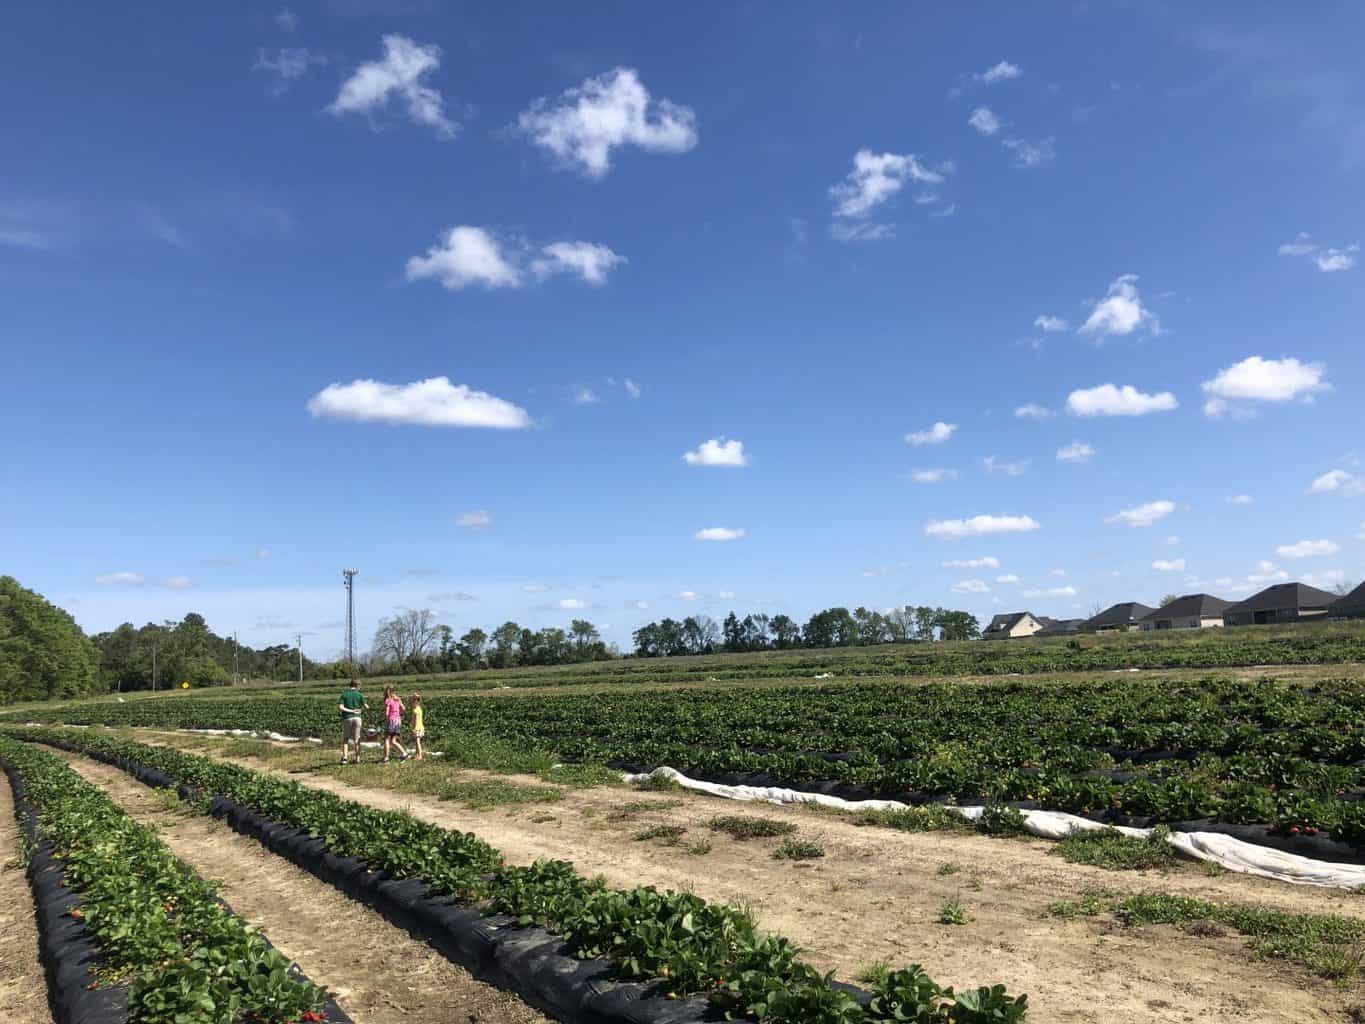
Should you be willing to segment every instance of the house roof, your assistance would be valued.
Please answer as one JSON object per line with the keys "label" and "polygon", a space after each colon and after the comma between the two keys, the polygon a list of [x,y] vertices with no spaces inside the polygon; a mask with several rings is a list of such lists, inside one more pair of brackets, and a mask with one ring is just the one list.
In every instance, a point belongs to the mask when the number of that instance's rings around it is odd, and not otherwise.
{"label": "house roof", "polygon": [[1329,606],[1337,600],[1336,595],[1301,583],[1284,583],[1271,586],[1225,609],[1225,613],[1242,613],[1291,608],[1316,608]]}
{"label": "house roof", "polygon": [[1031,616],[1031,612],[1023,611],[995,615],[984,632],[986,633],[1010,630],[1026,616]]}
{"label": "house roof", "polygon": [[1144,617],[1144,621],[1171,618],[1202,617],[1221,617],[1225,609],[1231,606],[1234,602],[1227,601],[1206,593],[1182,595],[1168,604],[1152,612]]}
{"label": "house roof", "polygon": [[1333,613],[1365,613],[1365,582],[1363,582],[1347,594],[1337,599],[1330,608]]}
{"label": "house roof", "polygon": [[1066,634],[1077,632],[1085,620],[1078,618],[1072,619],[1050,619],[1044,629],[1039,631],[1038,636]]}
{"label": "house roof", "polygon": [[1110,626],[1131,625],[1155,610],[1138,602],[1123,602],[1114,605],[1083,622],[1083,628],[1094,629]]}

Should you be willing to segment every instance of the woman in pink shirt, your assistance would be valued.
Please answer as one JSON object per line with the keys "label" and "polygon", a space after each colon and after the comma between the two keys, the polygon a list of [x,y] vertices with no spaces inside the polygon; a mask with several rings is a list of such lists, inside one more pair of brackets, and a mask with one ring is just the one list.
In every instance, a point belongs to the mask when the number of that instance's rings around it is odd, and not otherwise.
{"label": "woman in pink shirt", "polygon": [[385,688],[384,701],[385,718],[383,763],[389,763],[391,747],[396,747],[400,753],[402,760],[406,761],[409,756],[408,751],[404,748],[399,739],[402,729],[402,718],[404,707],[402,699],[395,694],[392,686]]}

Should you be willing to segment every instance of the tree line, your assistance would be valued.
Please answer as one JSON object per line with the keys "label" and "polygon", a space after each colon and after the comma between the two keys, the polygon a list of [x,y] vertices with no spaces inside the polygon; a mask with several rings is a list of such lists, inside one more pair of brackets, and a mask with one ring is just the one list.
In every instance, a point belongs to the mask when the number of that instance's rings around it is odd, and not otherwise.
{"label": "tree line", "polygon": [[0,576],[0,703],[76,697],[101,692],[97,649],[69,614],[9,576]]}
{"label": "tree line", "polygon": [[490,632],[475,627],[457,639],[449,626],[436,622],[431,610],[408,610],[380,622],[363,666],[369,673],[395,672],[414,673],[528,666],[543,666],[606,660],[621,656],[615,646],[604,642],[597,627],[586,619],[574,619],[567,630],[555,627],[534,630],[509,620]]}
{"label": "tree line", "polygon": [[884,613],[859,607],[850,612],[846,607],[829,608],[813,614],[803,627],[786,615],[747,614],[742,619],[732,610],[720,624],[707,615],[690,616],[679,621],[669,618],[643,625],[633,633],[636,657],[687,656],[713,653],[877,645],[887,643],[926,642],[975,639],[981,634],[978,619],[967,612],[936,607],[906,605]]}

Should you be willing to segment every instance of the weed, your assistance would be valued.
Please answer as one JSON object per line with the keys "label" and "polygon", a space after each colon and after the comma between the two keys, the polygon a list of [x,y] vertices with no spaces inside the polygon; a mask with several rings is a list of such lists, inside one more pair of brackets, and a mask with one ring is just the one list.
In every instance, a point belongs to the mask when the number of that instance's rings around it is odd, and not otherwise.
{"label": "weed", "polygon": [[940,805],[930,804],[893,810],[866,810],[855,812],[851,819],[854,826],[867,826],[884,827],[909,832],[944,831],[967,831],[971,827],[961,815]]}
{"label": "weed", "polygon": [[605,816],[607,821],[623,821],[631,819],[645,813],[669,810],[684,805],[682,800],[642,800],[628,802],[613,809]]}
{"label": "weed", "polygon": [[1108,910],[1112,899],[1117,895],[1111,890],[1095,889],[1084,892],[1078,900],[1059,901],[1048,905],[1045,911],[1045,916],[1069,919],[1085,916],[1096,916]]}
{"label": "weed", "polygon": [[538,773],[540,778],[547,782],[577,788],[588,788],[600,786],[623,786],[621,773],[600,764],[582,763],[580,764],[558,764]]}
{"label": "weed", "polygon": [[975,828],[984,834],[1000,836],[1011,835],[1019,835],[1025,832],[1025,819],[1023,813],[1018,809],[1005,804],[993,803],[985,806],[980,814],[975,820]]}
{"label": "weed", "polygon": [[557,816],[545,814],[538,814],[529,819],[532,824],[543,824],[551,822],[557,822],[558,820]]}
{"label": "weed", "polygon": [[1116,830],[1107,828],[1092,830],[1075,830],[1050,849],[1049,853],[1059,856],[1070,862],[1089,865],[1111,870],[1143,870],[1154,869],[1169,870],[1177,864],[1176,855],[1166,838],[1167,833],[1155,829],[1148,838],[1128,837]]}
{"label": "weed", "polygon": [[959,873],[961,869],[960,865],[953,863],[942,863],[937,870],[937,874],[941,876],[946,876]]}
{"label": "weed", "polygon": [[710,853],[713,848],[712,842],[708,839],[703,838],[683,845],[682,849],[686,854],[694,856],[703,856]]}
{"label": "weed", "polygon": [[339,776],[359,784],[453,801],[474,809],[484,809],[521,804],[554,802],[562,799],[564,791],[558,787],[527,785],[500,778],[464,778],[459,768],[452,765],[424,763],[420,765],[413,763],[384,765],[376,760],[338,770]]}
{"label": "weed", "polygon": [[1215,861],[1209,860],[1202,860],[1200,863],[1200,869],[1206,876],[1213,877],[1220,877],[1228,873],[1228,869],[1223,865]]}
{"label": "weed", "polygon": [[891,973],[891,968],[888,962],[883,960],[877,960],[867,965],[860,970],[857,976],[859,981],[874,986],[883,984]]}
{"label": "weed", "polygon": [[635,833],[632,837],[635,841],[659,840],[665,845],[676,845],[681,836],[686,832],[686,827],[677,825],[656,824],[647,827]]}
{"label": "weed", "polygon": [[675,780],[662,775],[651,775],[632,784],[637,790],[655,792],[676,792],[682,789],[679,783]]}
{"label": "weed", "polygon": [[797,831],[797,826],[792,823],[737,815],[713,817],[707,824],[712,831],[722,832],[737,840],[742,840],[792,835]]}
{"label": "weed", "polygon": [[799,861],[825,857],[825,849],[821,843],[811,840],[788,837],[774,850],[772,855],[774,859]]}
{"label": "weed", "polygon": [[960,902],[954,900],[943,903],[937,920],[940,924],[951,925],[964,925],[973,920]]}
{"label": "weed", "polygon": [[980,877],[974,876],[966,882],[966,886],[970,891],[979,892],[983,889],[983,883]]}

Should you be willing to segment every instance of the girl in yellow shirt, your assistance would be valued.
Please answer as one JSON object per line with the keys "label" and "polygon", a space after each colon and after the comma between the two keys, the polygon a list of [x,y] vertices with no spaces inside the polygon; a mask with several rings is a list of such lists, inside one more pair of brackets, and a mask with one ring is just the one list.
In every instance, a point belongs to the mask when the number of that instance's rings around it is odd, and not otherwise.
{"label": "girl in yellow shirt", "polygon": [[409,704],[411,709],[413,734],[415,741],[415,758],[420,761],[424,759],[423,740],[425,735],[424,718],[421,694],[414,694],[410,697]]}

